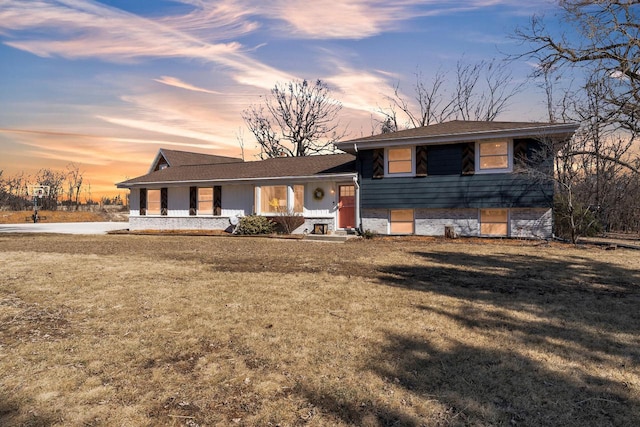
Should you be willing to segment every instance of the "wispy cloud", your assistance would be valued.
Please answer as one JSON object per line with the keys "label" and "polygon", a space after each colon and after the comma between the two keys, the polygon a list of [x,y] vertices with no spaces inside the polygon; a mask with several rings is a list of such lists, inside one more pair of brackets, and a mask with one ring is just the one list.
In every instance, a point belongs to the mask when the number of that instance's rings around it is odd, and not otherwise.
{"label": "wispy cloud", "polygon": [[163,76],[159,79],[154,79],[154,81],[170,86],[192,91],[213,94],[221,94],[221,92],[215,91],[210,90],[202,88],[196,86],[185,82],[177,78],[168,76]]}
{"label": "wispy cloud", "polygon": [[523,8],[527,9],[537,4],[548,4],[550,0],[530,0],[526,5],[520,0],[468,0],[457,2],[446,0],[400,0],[396,1],[378,0],[316,0],[312,2],[305,0],[271,0],[268,7],[264,7],[262,2],[251,0],[233,2],[242,5],[244,10],[251,10],[255,13],[275,21],[283,21],[287,29],[282,33],[297,37],[319,39],[361,39],[377,35],[389,31],[401,31],[406,29],[406,23],[414,19],[432,16],[449,15],[473,11],[483,8],[506,6],[511,13],[521,13]]}
{"label": "wispy cloud", "polygon": [[48,56],[57,55],[68,58],[81,58],[92,57],[112,61],[127,61],[145,57],[159,58],[166,57],[180,57],[214,59],[218,56],[235,52],[240,49],[240,44],[233,42],[223,43],[219,41],[207,42],[156,21],[142,17],[92,1],[72,0],[24,2],[7,0],[0,11],[0,28],[17,31],[36,29],[40,31],[48,29],[46,38],[39,38],[31,34],[23,39],[5,42],[10,46],[27,51],[39,56]]}

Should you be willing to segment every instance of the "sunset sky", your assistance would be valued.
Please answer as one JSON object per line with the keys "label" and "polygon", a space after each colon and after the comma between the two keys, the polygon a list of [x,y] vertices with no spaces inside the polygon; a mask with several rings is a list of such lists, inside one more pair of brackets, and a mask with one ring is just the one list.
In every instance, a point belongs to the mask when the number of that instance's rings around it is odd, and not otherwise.
{"label": "sunset sky", "polygon": [[[519,48],[509,36],[517,26],[525,26],[533,13],[553,17],[555,6],[546,0],[391,0],[101,0],[0,0],[0,168],[6,176],[21,172],[34,175],[40,168],[64,170],[71,161],[80,166],[95,198],[124,192],[115,188],[115,182],[145,174],[159,147],[239,157],[238,134],[243,134],[247,150],[255,152],[255,142],[241,119],[241,110],[258,103],[275,83],[298,79],[322,79],[330,85],[336,98],[345,105],[340,120],[351,138],[372,134],[371,116],[398,82],[408,95],[417,68],[428,78],[439,69],[452,72],[460,59],[470,62],[502,57],[502,52],[516,52]],[[542,94],[532,83],[499,119],[528,121],[545,120]],[[523,81],[533,66],[523,61],[511,64],[514,77]]]}

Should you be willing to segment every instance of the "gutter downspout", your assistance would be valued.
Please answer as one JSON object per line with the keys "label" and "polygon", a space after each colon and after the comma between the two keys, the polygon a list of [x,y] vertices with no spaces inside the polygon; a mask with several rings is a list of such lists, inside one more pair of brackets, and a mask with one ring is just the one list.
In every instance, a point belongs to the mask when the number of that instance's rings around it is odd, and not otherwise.
{"label": "gutter downspout", "polygon": [[[361,215],[360,208],[360,186],[358,180],[359,175],[359,171],[357,169],[357,175],[353,179],[354,184],[355,188],[355,209],[356,219],[355,217],[356,225],[356,230],[362,235]],[[357,156],[358,151],[356,142],[354,145],[354,150]]]}

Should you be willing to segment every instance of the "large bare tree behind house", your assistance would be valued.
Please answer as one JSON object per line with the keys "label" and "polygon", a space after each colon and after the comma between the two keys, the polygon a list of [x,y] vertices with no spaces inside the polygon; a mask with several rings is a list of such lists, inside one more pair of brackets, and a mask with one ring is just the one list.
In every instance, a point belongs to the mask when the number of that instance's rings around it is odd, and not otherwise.
{"label": "large bare tree behind house", "polygon": [[418,70],[415,74],[415,81],[411,88],[412,97],[407,97],[401,90],[399,83],[394,87],[394,94],[384,96],[389,105],[377,109],[377,113],[383,118],[377,122],[383,133],[408,128],[415,128],[443,122],[452,119],[484,121],[493,121],[506,110],[512,98],[522,91],[524,84],[516,82],[511,73],[508,62],[494,60],[471,63],[461,60],[457,62],[455,72],[450,72],[440,69],[429,79]]}
{"label": "large bare tree behind house", "polygon": [[320,80],[313,82],[305,80],[297,80],[282,84],[278,83],[271,90],[269,95],[265,96],[263,104],[251,106],[242,112],[242,116],[247,126],[254,136],[260,148],[261,159],[283,156],[305,156],[334,151],[333,144],[343,137],[344,133],[339,132],[340,125],[338,117],[343,105],[333,98],[327,84]]}

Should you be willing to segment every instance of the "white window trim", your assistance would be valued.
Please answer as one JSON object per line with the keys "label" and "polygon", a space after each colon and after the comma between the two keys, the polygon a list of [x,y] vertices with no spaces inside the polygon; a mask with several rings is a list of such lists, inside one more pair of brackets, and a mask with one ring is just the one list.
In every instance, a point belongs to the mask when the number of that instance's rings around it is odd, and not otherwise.
{"label": "white window trim", "polygon": [[480,141],[476,142],[475,149],[475,174],[485,174],[508,173],[513,172],[513,139],[507,139],[507,150],[508,168],[480,169],[480,144],[482,143],[493,142],[488,140],[486,141]]}
{"label": "white window trim", "polygon": [[[511,237],[511,208],[478,208],[478,236],[483,237]],[[489,210],[491,209],[498,209],[507,211],[507,232],[506,236],[501,235],[483,234],[481,233],[482,227],[482,223],[481,210]]]}
{"label": "white window trim", "polygon": [[[384,154],[384,177],[415,177],[416,167],[416,163],[415,146],[401,146],[395,147],[386,147]],[[390,149],[405,149],[410,147],[411,151],[411,172],[405,173],[389,173],[388,171],[389,157],[389,153],[388,155]]]}

